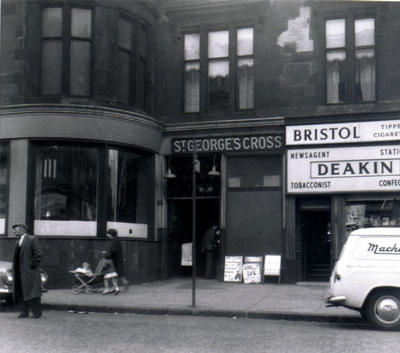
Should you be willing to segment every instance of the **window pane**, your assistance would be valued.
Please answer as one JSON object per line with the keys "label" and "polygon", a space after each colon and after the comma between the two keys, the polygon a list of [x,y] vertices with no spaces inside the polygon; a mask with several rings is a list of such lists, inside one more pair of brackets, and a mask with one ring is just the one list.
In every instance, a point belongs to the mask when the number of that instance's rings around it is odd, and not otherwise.
{"label": "window pane", "polygon": [[377,227],[383,226],[400,227],[400,215],[399,211],[400,203],[396,198],[383,198],[380,200],[352,201],[347,201],[346,206],[346,235],[355,230],[360,228]]}
{"label": "window pane", "polygon": [[184,37],[184,59],[187,60],[196,60],[200,58],[200,36],[199,32],[194,34],[186,34]]}
{"label": "window pane", "polygon": [[326,21],[326,48],[337,48],[344,47],[345,45],[345,20],[343,19],[338,19],[336,20],[330,20]]}
{"label": "window pane", "polygon": [[242,29],[237,30],[237,54],[238,56],[249,55],[253,55],[253,28],[246,28]]}
{"label": "window pane", "polygon": [[61,85],[62,63],[62,45],[61,41],[42,41],[42,56],[41,79],[41,91],[43,95],[56,95],[61,93]]}
{"label": "window pane", "polygon": [[141,25],[140,27],[139,25],[138,42],[138,51],[139,55],[145,58],[147,57],[148,51],[148,32],[145,26]]}
{"label": "window pane", "polygon": [[118,100],[119,102],[128,104],[130,99],[130,54],[120,50],[118,54],[118,83],[117,87],[118,95]]}
{"label": "window pane", "polygon": [[363,50],[356,50],[356,61],[355,84],[356,90],[355,95],[356,101],[360,102],[371,101],[375,101],[375,53],[374,49],[367,49]]}
{"label": "window pane", "polygon": [[184,110],[186,113],[193,112],[199,112],[200,108],[200,65],[197,61],[197,63],[187,63],[185,66],[185,77],[184,75],[185,85]]}
{"label": "window pane", "polygon": [[345,63],[346,55],[345,51],[332,51],[327,54],[327,103],[344,103],[346,95],[345,74]]}
{"label": "window pane", "polygon": [[45,8],[43,11],[42,36],[45,37],[61,37],[62,33],[62,9],[54,7],[55,8]]}
{"label": "window pane", "polygon": [[83,9],[73,8],[71,14],[71,33],[72,37],[81,38],[91,38],[91,10],[87,9]]}
{"label": "window pane", "polygon": [[279,157],[267,156],[259,156],[255,157],[251,156],[245,157],[229,157],[227,164],[228,187],[232,188],[245,187],[279,187],[281,183],[280,173],[281,175],[281,160]]}
{"label": "window pane", "polygon": [[238,70],[237,74],[238,76],[237,83],[238,81],[239,104],[239,109],[252,109],[254,106],[254,72],[253,67],[254,63],[253,59],[238,59]]}
{"label": "window pane", "polygon": [[373,45],[375,44],[374,29],[374,19],[370,18],[368,19],[364,19],[356,20],[355,23],[355,42],[356,46],[364,46]]}
{"label": "window pane", "polygon": [[144,57],[140,57],[138,61],[137,76],[137,83],[138,89],[136,94],[137,106],[143,110],[145,110],[146,101],[147,85],[146,79],[147,73],[147,65],[146,61]]}
{"label": "window pane", "polygon": [[44,235],[96,235],[97,201],[98,156],[97,149],[72,146],[43,146],[36,149],[36,172],[34,205],[35,219],[35,234]]}
{"label": "window pane", "polygon": [[142,197],[138,189],[138,183],[140,179],[140,174],[139,170],[141,157],[133,153],[109,149],[108,152],[108,167],[106,175],[107,205],[107,227],[117,228],[120,236],[126,236],[147,237],[147,224],[143,223],[138,223],[140,220],[141,207],[143,206],[140,201]]}
{"label": "window pane", "polygon": [[132,34],[131,23],[128,21],[121,19],[119,19],[119,46],[125,49],[130,50],[131,50],[132,42]]}
{"label": "window pane", "polygon": [[[174,179],[167,179],[167,197],[188,197],[192,196],[192,174],[193,162],[192,157],[179,156],[181,157],[172,158],[168,161],[168,165],[176,176]],[[209,172],[213,170],[214,166],[216,171],[221,172],[220,163],[220,159],[219,155],[210,156],[198,155],[197,159],[200,161],[200,167],[196,176],[196,196],[220,196],[220,184],[221,180],[220,178],[209,174]]]}
{"label": "window pane", "polygon": [[209,63],[209,80],[208,84],[209,94],[209,110],[229,109],[229,60],[219,60],[217,61],[213,61]]}
{"label": "window pane", "polygon": [[6,219],[8,204],[8,170],[9,166],[8,155],[8,145],[1,144],[0,147],[0,234],[5,234],[5,227]]}
{"label": "window pane", "polygon": [[210,32],[208,35],[208,57],[211,58],[227,57],[229,54],[229,32],[227,31],[219,31],[217,32]]}
{"label": "window pane", "polygon": [[80,96],[88,96],[90,93],[90,43],[86,41],[71,41],[70,76],[70,94]]}

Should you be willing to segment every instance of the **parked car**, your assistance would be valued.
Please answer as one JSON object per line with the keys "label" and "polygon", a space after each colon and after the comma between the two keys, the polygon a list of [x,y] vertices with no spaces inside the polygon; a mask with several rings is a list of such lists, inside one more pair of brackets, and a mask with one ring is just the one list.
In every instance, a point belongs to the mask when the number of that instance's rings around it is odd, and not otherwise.
{"label": "parked car", "polygon": [[375,326],[387,330],[400,328],[400,228],[379,227],[381,228],[368,228],[356,230],[350,233],[341,252],[339,259],[336,263],[330,279],[330,283],[325,298],[326,306],[341,306],[359,311],[363,318]]}
{"label": "parked car", "polygon": [[[3,299],[7,301],[7,303],[11,303],[13,300],[13,285],[12,262],[8,261],[0,261],[0,299]],[[46,291],[44,285],[47,283],[48,277],[47,273],[41,269],[41,277],[42,291]]]}

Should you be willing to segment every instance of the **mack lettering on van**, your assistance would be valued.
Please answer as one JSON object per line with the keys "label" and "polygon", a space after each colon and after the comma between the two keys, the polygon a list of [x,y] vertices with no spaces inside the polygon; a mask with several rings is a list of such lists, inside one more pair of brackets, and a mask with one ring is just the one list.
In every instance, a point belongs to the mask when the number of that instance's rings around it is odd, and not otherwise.
{"label": "mack lettering on van", "polygon": [[397,243],[396,243],[392,246],[386,246],[388,247],[382,246],[377,245],[379,244],[369,243],[367,251],[376,254],[383,254],[394,255],[392,254],[400,255],[400,247],[397,246]]}

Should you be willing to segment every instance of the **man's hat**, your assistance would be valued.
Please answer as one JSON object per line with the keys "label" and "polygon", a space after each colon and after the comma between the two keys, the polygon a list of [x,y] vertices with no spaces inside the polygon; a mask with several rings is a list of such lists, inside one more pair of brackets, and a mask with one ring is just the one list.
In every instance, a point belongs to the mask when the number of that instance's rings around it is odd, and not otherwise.
{"label": "man's hat", "polygon": [[16,227],[20,227],[26,229],[24,230],[28,230],[28,226],[25,224],[14,224],[12,227],[14,230]]}

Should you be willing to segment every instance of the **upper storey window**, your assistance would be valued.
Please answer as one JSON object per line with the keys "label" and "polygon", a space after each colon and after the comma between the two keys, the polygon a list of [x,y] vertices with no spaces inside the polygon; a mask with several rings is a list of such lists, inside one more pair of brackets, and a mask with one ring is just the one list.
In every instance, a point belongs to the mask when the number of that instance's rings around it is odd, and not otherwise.
{"label": "upper storey window", "polygon": [[238,99],[237,104],[239,109],[252,109],[254,106],[254,73],[253,66],[254,68],[253,47],[253,28],[245,28],[237,30],[237,93]]}
{"label": "upper storey window", "polygon": [[[42,95],[59,95],[64,93],[75,96],[90,96],[90,83],[92,24],[92,10],[83,8],[72,8],[50,7],[43,9],[42,26],[42,48],[41,71],[41,91]],[[69,58],[64,61],[63,58]]]}
{"label": "upper storey window", "polygon": [[132,25],[130,21],[120,18],[118,25],[118,68],[117,66],[118,74],[117,72],[118,78],[117,93],[118,101],[122,103],[129,104],[131,100],[131,89],[130,85],[131,79],[132,36]]}
{"label": "upper storey window", "polygon": [[373,18],[364,18],[355,20],[335,19],[326,21],[326,43],[327,103],[330,104],[370,102],[376,100],[375,85],[375,22]]}
{"label": "upper storey window", "polygon": [[212,32],[208,33],[208,108],[210,111],[219,110],[224,110],[229,109],[230,81],[229,45],[229,31],[219,31],[217,32]]}
{"label": "upper storey window", "polygon": [[200,36],[199,32],[194,34],[186,34],[184,38],[184,57],[185,61],[184,68],[184,109],[186,113],[196,112],[200,112]]}
{"label": "upper storey window", "polygon": [[[184,35],[184,113],[190,113],[205,111],[218,111],[254,109],[254,81],[253,68],[254,64],[253,51],[253,28],[242,28],[234,31],[224,30],[205,33],[192,33]],[[204,78],[205,85],[200,85]],[[201,66],[204,61],[206,67]]]}

